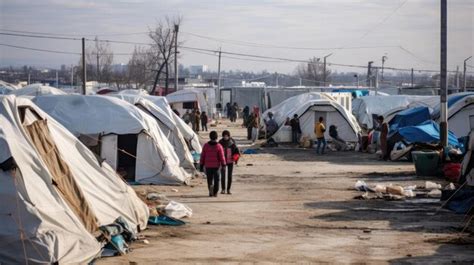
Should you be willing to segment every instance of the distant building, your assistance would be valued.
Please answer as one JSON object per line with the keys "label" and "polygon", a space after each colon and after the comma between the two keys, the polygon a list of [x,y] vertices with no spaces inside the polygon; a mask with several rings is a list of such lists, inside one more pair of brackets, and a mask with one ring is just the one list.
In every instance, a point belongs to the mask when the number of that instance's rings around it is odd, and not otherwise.
{"label": "distant building", "polygon": [[189,73],[192,75],[200,75],[209,71],[208,66],[206,65],[193,65],[189,66]]}

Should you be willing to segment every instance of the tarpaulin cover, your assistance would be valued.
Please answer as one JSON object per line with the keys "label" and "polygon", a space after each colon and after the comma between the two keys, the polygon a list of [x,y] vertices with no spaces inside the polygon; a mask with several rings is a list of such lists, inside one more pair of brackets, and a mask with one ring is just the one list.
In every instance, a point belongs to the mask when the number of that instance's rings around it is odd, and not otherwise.
{"label": "tarpaulin cover", "polygon": [[393,119],[389,122],[390,132],[403,127],[417,125],[431,119],[430,112],[428,107],[417,107],[415,108],[410,108],[402,111],[396,114]]}
{"label": "tarpaulin cover", "polygon": [[[432,143],[440,141],[440,132],[439,125],[433,121],[429,120],[419,125],[413,126],[409,126],[402,128],[398,130],[399,134],[403,136],[405,140],[411,143]],[[449,145],[454,146],[459,146],[459,143],[455,135],[449,130],[448,141]]]}

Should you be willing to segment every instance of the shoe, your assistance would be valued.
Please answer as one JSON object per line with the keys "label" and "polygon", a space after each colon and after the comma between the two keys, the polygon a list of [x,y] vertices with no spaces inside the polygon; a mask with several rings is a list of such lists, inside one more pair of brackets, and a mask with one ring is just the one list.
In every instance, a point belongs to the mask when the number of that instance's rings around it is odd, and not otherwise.
{"label": "shoe", "polygon": [[223,189],[221,192],[221,194],[225,194],[226,193]]}
{"label": "shoe", "polygon": [[229,189],[228,191],[227,189],[227,194],[230,195],[232,194]]}
{"label": "shoe", "polygon": [[209,193],[209,197],[213,197],[213,194],[211,193]]}

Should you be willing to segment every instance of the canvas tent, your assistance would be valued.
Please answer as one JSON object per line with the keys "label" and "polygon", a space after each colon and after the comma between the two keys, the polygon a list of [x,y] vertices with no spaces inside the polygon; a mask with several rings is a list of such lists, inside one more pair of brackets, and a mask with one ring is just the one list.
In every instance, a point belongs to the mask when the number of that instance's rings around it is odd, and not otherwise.
{"label": "canvas tent", "polygon": [[[466,93],[461,93],[449,95],[448,100],[448,124],[449,128],[457,137],[461,137],[468,136],[472,130],[474,130],[474,92],[464,92]],[[439,121],[440,116],[439,105],[433,112],[434,119]]]}
{"label": "canvas tent", "polygon": [[[281,103],[279,108],[275,107],[267,111],[268,112],[278,113],[278,119],[274,119],[280,127],[272,137],[277,142],[291,142],[291,128],[284,125],[284,119],[287,117],[292,117],[295,113],[299,116],[302,135],[315,139],[314,126],[320,117],[324,118],[327,129],[330,125],[334,125],[338,128],[339,136],[344,140],[350,142],[357,142],[360,131],[360,128],[352,114],[335,101],[328,99],[315,99],[311,100],[303,101],[298,104],[292,100],[295,104],[291,106]],[[330,139],[328,134],[330,130],[326,130],[327,138]]]}
{"label": "canvas tent", "polygon": [[209,108],[213,106],[209,106],[204,93],[197,89],[182,89],[167,95],[166,98],[169,104],[180,113],[184,113],[187,110],[199,109],[201,111],[205,111],[212,114]]}
{"label": "canvas tent", "polygon": [[412,126],[420,124],[428,120],[431,120],[430,110],[426,107],[416,107],[414,108],[409,108],[405,110],[399,112],[391,119],[386,121],[388,122],[390,131],[394,131],[400,128],[408,126]]}
{"label": "canvas tent", "polygon": [[146,184],[181,184],[187,182],[191,176],[179,165],[179,160],[171,144],[160,129],[156,120],[133,105],[116,98],[100,96],[64,95],[60,96],[50,96],[36,97],[34,100],[37,105],[63,125],[92,149],[128,180]]}
{"label": "canvas tent", "polygon": [[128,102],[134,105],[150,115],[156,119],[161,130],[173,146],[175,151],[177,155],[180,160],[180,165],[184,168],[190,170],[194,172],[195,170],[193,158],[186,142],[184,138],[176,124],[173,118],[169,116],[169,114],[164,111],[149,100],[139,95],[123,94],[119,94],[117,95],[111,95],[111,96],[119,98]]}
{"label": "canvas tent", "polygon": [[67,94],[63,91],[53,87],[40,84],[32,84],[16,90],[10,93],[16,96],[27,96],[31,97],[47,95],[63,95]]}
{"label": "canvas tent", "polygon": [[[201,154],[202,148],[201,144],[199,140],[199,136],[193,131],[191,127],[184,122],[182,118],[175,114],[172,110],[166,98],[161,96],[150,96],[142,95],[140,96],[150,101],[166,113],[167,113],[170,118],[171,116],[173,120],[188,144],[189,149]],[[121,94],[126,94],[125,92]]]}
{"label": "canvas tent", "polygon": [[439,96],[418,96],[396,95],[390,95],[388,96],[366,96],[354,99],[352,103],[352,112],[356,118],[360,125],[366,124],[368,128],[373,128],[375,124],[374,121],[374,117],[381,115],[388,119],[398,112],[410,107],[427,106],[425,107],[434,108],[439,102]]}
{"label": "canvas tent", "polygon": [[0,95],[5,95],[11,93],[13,91],[19,89],[14,85],[0,80]]}
{"label": "canvas tent", "polygon": [[116,174],[106,163],[102,163],[68,131],[34,104],[29,99],[3,95],[0,99],[0,199],[3,204],[0,210],[0,239],[0,263],[10,264],[25,263],[38,263],[49,264],[57,262],[61,264],[70,264],[87,263],[99,255],[102,245],[94,238],[99,226],[111,224],[117,217],[122,217],[134,231],[146,228],[148,216],[148,207],[138,198],[133,190],[123,181]]}

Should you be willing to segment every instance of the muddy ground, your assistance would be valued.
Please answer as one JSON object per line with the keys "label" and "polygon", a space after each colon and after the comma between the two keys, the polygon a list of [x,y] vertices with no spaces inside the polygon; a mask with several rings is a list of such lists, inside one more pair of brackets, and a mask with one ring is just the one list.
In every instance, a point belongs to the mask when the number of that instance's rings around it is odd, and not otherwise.
{"label": "muddy ground", "polygon": [[[143,234],[150,243],[146,244],[138,242],[132,244],[133,252],[125,256],[100,259],[96,264],[112,264],[235,263],[302,263],[417,264],[474,264],[474,247],[472,243],[472,225],[461,235],[465,217],[439,208],[440,202],[435,199],[411,199],[403,201],[357,200],[352,198],[363,193],[353,190],[356,180],[363,180],[370,184],[377,183],[407,185],[423,185],[426,180],[443,181],[432,178],[416,178],[412,164],[407,162],[384,162],[376,160],[375,155],[352,152],[331,152],[324,156],[317,156],[313,150],[296,148],[288,146],[281,146],[276,148],[266,148],[258,150],[258,154],[244,156],[236,168],[232,195],[220,195],[216,198],[209,198],[204,179],[195,179],[190,186],[177,187],[155,186],[134,186],[139,193],[155,191],[165,194],[171,199],[185,203],[193,209],[193,216],[185,220],[188,224],[180,227],[150,226]],[[229,127],[242,148],[248,148],[249,144],[244,138],[245,131],[235,124],[231,125],[226,124],[216,127],[220,131]]]}

